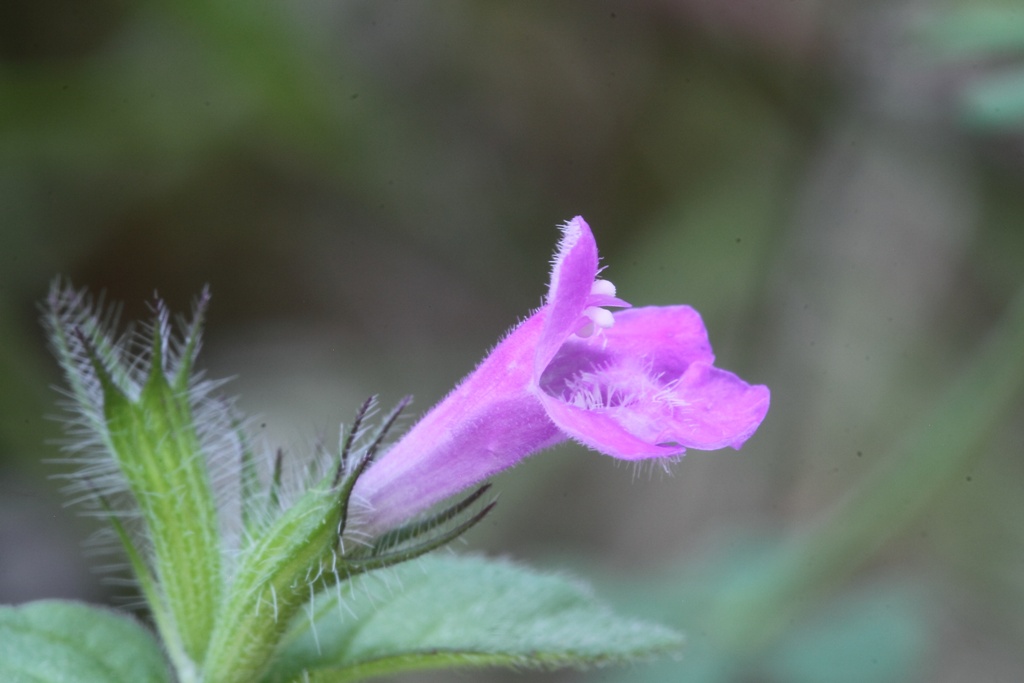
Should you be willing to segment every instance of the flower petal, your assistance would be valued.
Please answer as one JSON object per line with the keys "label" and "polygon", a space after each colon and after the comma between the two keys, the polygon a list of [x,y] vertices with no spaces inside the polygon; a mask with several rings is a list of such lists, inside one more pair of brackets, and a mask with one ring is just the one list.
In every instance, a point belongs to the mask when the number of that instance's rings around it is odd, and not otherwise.
{"label": "flower petal", "polygon": [[679,376],[691,363],[700,362],[713,363],[714,357],[705,326],[699,313],[690,306],[679,305],[662,307],[654,306],[637,308],[615,312],[615,325],[604,332],[605,342],[590,340],[590,345],[603,345],[619,357],[645,357],[651,360],[653,372]]}
{"label": "flower petal", "polygon": [[543,314],[536,313],[511,331],[485,359],[442,401],[433,408],[371,466],[356,483],[353,495],[370,510],[361,524],[363,531],[370,534],[383,532],[448,497],[514,465],[527,456],[566,439],[549,419],[529,388],[533,373],[533,354],[544,324]]}
{"label": "flower petal", "polygon": [[588,224],[578,215],[563,226],[563,235],[553,262],[548,294],[542,311],[545,316],[544,328],[535,350],[535,372],[538,378],[565,340],[575,331],[591,296],[591,290],[598,271],[598,255],[596,243]]}
{"label": "flower petal", "polygon": [[641,365],[646,365],[647,373],[665,377],[665,382],[680,377],[693,362],[713,363],[714,358],[705,327],[698,312],[688,305],[662,307],[645,307],[615,312],[615,324],[598,335],[586,338],[574,337],[567,339],[544,370],[539,381],[540,387],[549,394],[561,397],[572,378],[582,373],[591,373],[613,366],[623,366],[627,359],[642,360]]}
{"label": "flower petal", "polygon": [[638,308],[615,314],[615,325],[594,338],[567,340],[540,378],[540,397],[550,418],[571,437],[603,453],[626,460],[680,454],[688,447],[709,450],[730,446],[737,448],[754,432],[768,410],[769,390],[762,386],[751,386],[733,374],[712,366],[714,358],[700,314],[688,306]]}
{"label": "flower petal", "polygon": [[755,432],[767,413],[770,402],[770,392],[766,386],[748,384],[733,373],[699,362],[691,365],[672,389],[673,397],[671,403],[679,405],[661,415],[664,420],[664,436],[674,442],[704,450],[711,450],[728,446],[737,449]]}
{"label": "flower petal", "polygon": [[539,397],[549,417],[566,435],[583,444],[602,453],[621,459],[632,460],[678,455],[684,452],[685,448],[678,446],[663,446],[643,439],[630,432],[621,422],[621,413],[615,410],[596,410],[583,408],[567,403],[559,398],[542,393]]}

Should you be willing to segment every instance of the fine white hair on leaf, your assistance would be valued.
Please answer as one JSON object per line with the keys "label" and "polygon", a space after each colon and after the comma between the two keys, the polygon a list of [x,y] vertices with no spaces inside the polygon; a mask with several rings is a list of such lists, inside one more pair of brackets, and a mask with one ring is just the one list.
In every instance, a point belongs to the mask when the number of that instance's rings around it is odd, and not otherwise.
{"label": "fine white hair on leaf", "polygon": [[346,587],[341,581],[334,585],[335,599],[333,603],[349,616],[354,619],[356,619],[357,615],[353,609],[343,597],[342,592]]}
{"label": "fine white hair on leaf", "polygon": [[348,521],[345,530],[340,539],[344,553],[344,543],[348,542],[358,546],[369,547],[373,542],[375,537],[366,531],[363,520],[372,518],[372,506],[354,492],[349,498],[348,509]]}
{"label": "fine white hair on leaf", "polygon": [[273,605],[273,610],[274,622],[278,621],[279,616],[278,609],[278,605],[277,594],[276,589],[273,583],[269,583],[269,589],[271,593]]}
{"label": "fine white hair on leaf", "polygon": [[321,656],[322,650],[317,625],[316,613],[314,608],[315,602],[315,593],[311,584],[310,589],[310,598],[304,606],[309,622],[309,626],[316,648],[317,654]]}
{"label": "fine white hair on leaf", "polygon": [[189,396],[199,448],[196,456],[205,458],[211,489],[217,504],[221,533],[227,547],[236,547],[240,544],[243,531],[241,523],[241,480],[240,473],[243,449],[248,447],[245,421],[231,399],[225,399],[211,394],[223,383],[205,380],[190,386]]}

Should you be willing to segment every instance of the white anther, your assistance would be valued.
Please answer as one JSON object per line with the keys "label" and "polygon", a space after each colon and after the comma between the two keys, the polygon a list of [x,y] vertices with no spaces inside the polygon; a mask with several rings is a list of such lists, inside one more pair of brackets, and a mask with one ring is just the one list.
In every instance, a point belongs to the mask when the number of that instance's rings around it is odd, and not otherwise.
{"label": "white anther", "polygon": [[602,279],[595,279],[592,285],[591,292],[592,295],[596,295],[615,296],[616,292],[616,286],[610,281]]}
{"label": "white anther", "polygon": [[584,310],[584,315],[591,319],[596,326],[605,329],[611,328],[614,324],[614,317],[611,312],[603,308],[591,306]]}

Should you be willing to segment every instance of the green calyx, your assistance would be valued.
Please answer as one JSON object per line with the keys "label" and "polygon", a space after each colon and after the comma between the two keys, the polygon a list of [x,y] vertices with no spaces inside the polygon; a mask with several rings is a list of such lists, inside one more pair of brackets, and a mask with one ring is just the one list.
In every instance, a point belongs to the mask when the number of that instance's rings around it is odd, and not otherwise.
{"label": "green calyx", "polygon": [[[465,500],[431,518],[403,528],[368,545],[344,540],[353,485],[373,460],[395,420],[410,400],[407,396],[385,418],[368,444],[354,452],[365,418],[375,401],[371,398],[363,404],[342,445],[335,469],[324,475],[263,533],[240,561],[231,586],[230,595],[214,633],[203,680],[221,683],[243,683],[256,680],[271,667],[275,652],[298,609],[315,604],[315,595],[362,573],[406,561],[448,543],[482,519],[494,505],[489,505],[467,520],[448,529],[445,523],[460,515],[482,496],[485,486]],[[269,499],[276,499],[281,457],[276,458]]]}

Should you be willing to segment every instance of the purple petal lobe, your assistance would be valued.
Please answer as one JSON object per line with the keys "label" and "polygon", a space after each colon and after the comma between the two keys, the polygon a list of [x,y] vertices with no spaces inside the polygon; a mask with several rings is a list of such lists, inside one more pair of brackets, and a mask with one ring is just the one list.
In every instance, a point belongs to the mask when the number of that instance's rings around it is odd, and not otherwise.
{"label": "purple petal lobe", "polygon": [[766,386],[751,387],[733,374],[713,367],[713,356],[700,315],[688,306],[640,308],[616,313],[614,326],[596,338],[567,340],[540,378],[541,397],[550,418],[569,436],[603,453],[628,460],[682,453],[688,446],[707,450],[731,446],[737,449],[756,429],[768,410],[769,394]]}
{"label": "purple petal lobe", "polygon": [[656,457],[666,457],[680,454],[686,449],[676,446],[662,446],[644,439],[630,432],[626,425],[622,424],[622,414],[613,410],[598,410],[582,408],[548,395],[542,395],[541,400],[548,415],[561,431],[577,441],[595,450],[621,459],[634,460]]}
{"label": "purple petal lobe", "polygon": [[563,235],[553,262],[548,294],[543,310],[545,317],[544,329],[535,351],[535,368],[538,375],[553,357],[565,339],[579,328],[584,311],[591,296],[591,290],[598,271],[598,255],[596,243],[589,227],[582,217],[577,216],[563,226]]}
{"label": "purple petal lobe", "polygon": [[[616,312],[614,326],[605,332],[606,346],[613,349],[617,356],[645,356],[651,358],[656,372],[680,373],[691,363],[701,361],[712,363],[714,358],[706,329],[698,312],[690,306],[678,305],[661,307],[651,306]],[[600,340],[589,342],[593,345],[601,344]]]}
{"label": "purple petal lobe", "polygon": [[763,385],[751,386],[732,373],[704,363],[693,363],[672,388],[671,410],[664,410],[665,435],[678,443],[704,450],[711,450],[728,446],[737,449],[754,433],[766,415],[770,401],[770,391]]}

